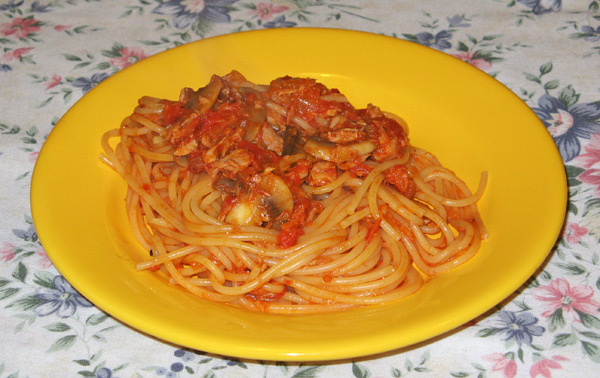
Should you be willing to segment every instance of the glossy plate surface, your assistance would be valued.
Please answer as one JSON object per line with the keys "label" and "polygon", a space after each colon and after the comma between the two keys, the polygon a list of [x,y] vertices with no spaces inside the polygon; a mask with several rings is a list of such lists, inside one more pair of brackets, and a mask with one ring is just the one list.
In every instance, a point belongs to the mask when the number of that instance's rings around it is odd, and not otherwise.
{"label": "glossy plate surface", "polygon": [[[32,179],[31,200],[34,222],[39,236],[53,263],[69,282],[98,307],[127,324],[146,333],[183,346],[231,356],[269,360],[325,360],[367,355],[403,347],[444,333],[476,317],[509,296],[543,263],[561,229],[566,205],[566,182],[561,158],[544,126],[519,98],[488,75],[452,57],[415,44],[380,35],[328,29],[277,29],[234,34],[197,41],[148,58],[118,73],[98,85],[70,109],[51,132],[39,156]],[[143,94],[176,100],[182,87],[204,87],[212,74],[224,75],[235,68],[251,81],[262,84],[283,75],[314,77],[329,87],[339,88],[357,108],[373,103],[404,118],[409,123],[411,143],[431,151],[476,190],[481,170],[489,171],[489,184],[479,206],[491,237],[469,263],[429,281],[417,294],[389,305],[370,307],[339,313],[302,316],[282,316],[254,313],[206,302],[164,282],[156,274],[134,271],[134,263],[147,258],[147,253],[133,239],[124,211],[125,185],[117,175],[99,161],[101,135],[109,129],[118,127]]]}

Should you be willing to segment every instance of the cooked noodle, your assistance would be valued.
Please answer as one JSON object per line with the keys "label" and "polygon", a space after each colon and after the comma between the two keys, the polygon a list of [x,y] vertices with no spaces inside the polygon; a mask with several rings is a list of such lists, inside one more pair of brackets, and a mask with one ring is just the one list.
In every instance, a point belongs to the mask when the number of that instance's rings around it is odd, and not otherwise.
{"label": "cooked noodle", "polygon": [[138,270],[158,271],[167,276],[171,282],[204,299],[259,311],[278,313],[314,313],[396,301],[417,291],[427,279],[464,263],[476,253],[487,235],[475,204],[482,196],[488,179],[485,171],[475,193],[430,153],[409,144],[404,121],[371,105],[357,111],[338,90],[331,90],[313,80],[287,77],[276,79],[268,86],[251,83],[235,71],[222,77],[215,75],[207,86],[196,91],[183,89],[178,102],[144,96],[118,129],[107,132],[102,138],[103,160],[127,182],[126,211],[135,237],[152,257],[136,265]]}

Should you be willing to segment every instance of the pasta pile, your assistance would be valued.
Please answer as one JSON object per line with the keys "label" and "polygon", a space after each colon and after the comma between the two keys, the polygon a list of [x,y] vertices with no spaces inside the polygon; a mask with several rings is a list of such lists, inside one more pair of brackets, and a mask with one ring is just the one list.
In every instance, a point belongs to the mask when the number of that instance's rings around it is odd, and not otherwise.
{"label": "pasta pile", "polygon": [[392,302],[418,291],[426,278],[438,275],[471,259],[487,235],[476,206],[486,187],[487,175],[484,171],[478,190],[473,194],[463,181],[428,152],[409,144],[405,121],[372,105],[356,110],[338,90],[330,89],[310,78],[279,77],[267,85],[256,85],[235,71],[223,76],[214,75],[206,86],[196,91],[185,87],[176,101],[143,96],[132,114],[123,120],[120,128],[109,131],[102,137],[103,160],[127,182],[126,208],[132,231],[141,245],[149,251],[151,258],[138,264],[136,269],[154,271],[199,297],[256,311],[275,313],[315,313]]}

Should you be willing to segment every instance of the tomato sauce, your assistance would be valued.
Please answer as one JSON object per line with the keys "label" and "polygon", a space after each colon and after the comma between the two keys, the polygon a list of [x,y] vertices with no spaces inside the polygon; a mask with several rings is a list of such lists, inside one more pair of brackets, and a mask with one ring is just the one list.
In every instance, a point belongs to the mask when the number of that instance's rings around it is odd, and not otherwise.
{"label": "tomato sauce", "polygon": [[[406,133],[395,120],[388,118],[377,108],[370,105],[364,109],[355,109],[337,89],[330,89],[310,78],[293,78],[288,76],[273,80],[263,91],[250,86],[241,87],[238,75],[226,76],[212,80],[220,80],[220,92],[184,90],[179,101],[161,101],[163,107],[160,116],[149,116],[150,119],[168,130],[167,138],[176,148],[186,166],[182,168],[194,173],[206,172],[214,176],[213,187],[223,189],[223,204],[218,218],[223,219],[245,198],[267,197],[282,198],[279,203],[261,204],[263,226],[279,228],[277,242],[282,249],[295,245],[312,218],[321,211],[322,205],[302,189],[315,162],[331,157],[344,160],[342,165],[334,162],[337,169],[317,171],[325,177],[312,185],[322,185],[335,179],[344,170],[348,170],[352,177],[365,178],[373,168],[364,161],[370,158],[379,161],[399,157],[408,143]],[[408,172],[403,166],[396,166],[386,172],[385,180],[409,198],[415,195],[416,188]],[[260,187],[261,178],[276,174],[288,188],[277,187],[277,196]],[[311,138],[317,138],[316,148],[332,149],[332,151],[308,151],[303,148]],[[301,156],[288,166],[280,165],[285,154]],[[371,240],[380,223],[382,218],[373,220],[367,240]],[[359,149],[360,142],[370,142],[374,149]],[[300,119],[313,129],[297,124],[296,119]],[[282,206],[290,202],[290,194],[293,207]]]}

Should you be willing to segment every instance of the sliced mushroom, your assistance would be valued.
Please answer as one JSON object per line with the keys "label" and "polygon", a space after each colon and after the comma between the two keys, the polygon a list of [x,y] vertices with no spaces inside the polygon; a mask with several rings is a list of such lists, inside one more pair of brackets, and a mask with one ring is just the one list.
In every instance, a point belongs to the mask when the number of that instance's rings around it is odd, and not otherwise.
{"label": "sliced mushroom", "polygon": [[310,138],[304,146],[304,151],[315,158],[335,163],[341,163],[348,162],[357,158],[358,157],[364,158],[375,150],[376,146],[371,141],[367,140],[351,144],[338,144],[315,138]]}
{"label": "sliced mushroom", "polygon": [[221,78],[215,75],[214,74],[208,85],[195,91],[189,88],[184,88],[180,94],[180,101],[184,103],[183,107],[192,110],[194,110],[201,114],[203,113],[212,107],[216,101],[223,87],[223,83]]}
{"label": "sliced mushroom", "polygon": [[251,193],[242,195],[225,217],[225,222],[230,224],[245,225],[259,225],[263,222],[268,222],[274,219],[280,214],[284,212],[291,212],[293,209],[293,195],[283,179],[279,176],[272,173],[263,176],[259,186],[260,190],[256,190]]}
{"label": "sliced mushroom", "polygon": [[273,205],[277,211],[277,215],[282,212],[286,211],[291,212],[294,204],[292,192],[281,177],[273,173],[264,176],[261,182],[261,189],[270,194],[270,200],[272,201]]}

